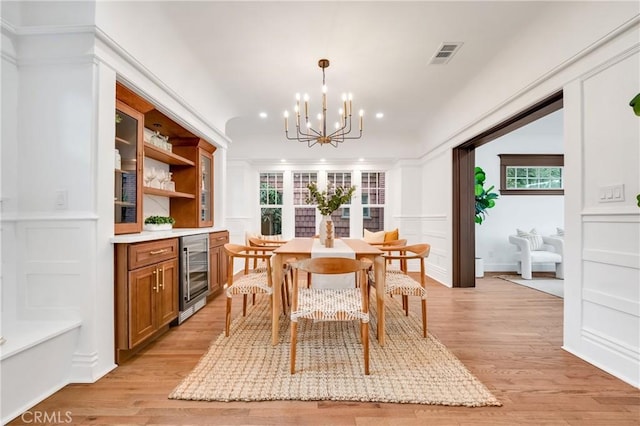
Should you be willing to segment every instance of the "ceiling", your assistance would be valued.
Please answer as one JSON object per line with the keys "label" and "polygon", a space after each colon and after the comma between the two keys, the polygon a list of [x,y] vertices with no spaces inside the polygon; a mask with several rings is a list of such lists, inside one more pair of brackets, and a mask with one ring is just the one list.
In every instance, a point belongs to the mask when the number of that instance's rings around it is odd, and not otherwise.
{"label": "ceiling", "polygon": [[[391,150],[379,150],[392,144],[394,157],[405,158],[418,154],[420,140],[438,118],[438,112],[451,98],[453,94],[462,91],[495,56],[512,43],[515,35],[553,7],[551,2],[210,2],[159,2],[155,4],[171,19],[165,21],[203,67],[217,87],[221,97],[214,102],[226,102],[229,112],[225,131],[232,141],[228,157],[280,158],[290,157],[302,159],[309,156],[309,149],[303,144],[286,141],[283,134],[283,110],[292,111],[295,93],[309,93],[312,116],[318,113],[322,75],[318,60],[325,57],[332,63],[326,71],[329,115],[336,114],[342,92],[352,92],[354,110],[365,110],[364,135],[360,141],[345,142],[337,150],[330,147],[314,147],[319,154],[349,157],[379,155],[389,157]],[[448,64],[430,65],[430,60],[443,42],[463,42],[462,46]],[[383,119],[374,118],[377,112],[384,113]],[[261,112],[267,113],[267,118],[259,118]]]}

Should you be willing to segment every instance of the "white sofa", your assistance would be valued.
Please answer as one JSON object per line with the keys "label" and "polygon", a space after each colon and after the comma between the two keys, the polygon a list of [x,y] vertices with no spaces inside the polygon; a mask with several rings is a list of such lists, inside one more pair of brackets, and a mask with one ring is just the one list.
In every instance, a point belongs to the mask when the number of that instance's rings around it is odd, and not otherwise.
{"label": "white sofa", "polygon": [[555,263],[555,271],[556,278],[564,279],[563,258],[563,237],[559,236],[542,236],[544,244],[541,250],[532,250],[528,239],[514,235],[509,235],[509,241],[517,247],[516,255],[517,267],[517,272],[521,275],[523,279],[532,279],[532,265],[535,263]]}

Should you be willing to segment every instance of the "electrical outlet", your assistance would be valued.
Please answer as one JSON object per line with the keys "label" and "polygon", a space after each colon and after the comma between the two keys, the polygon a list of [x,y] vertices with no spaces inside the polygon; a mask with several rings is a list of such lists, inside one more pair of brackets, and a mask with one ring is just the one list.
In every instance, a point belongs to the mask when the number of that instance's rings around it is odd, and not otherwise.
{"label": "electrical outlet", "polygon": [[55,196],[54,206],[56,210],[64,210],[68,209],[68,194],[67,190],[60,190],[56,191]]}

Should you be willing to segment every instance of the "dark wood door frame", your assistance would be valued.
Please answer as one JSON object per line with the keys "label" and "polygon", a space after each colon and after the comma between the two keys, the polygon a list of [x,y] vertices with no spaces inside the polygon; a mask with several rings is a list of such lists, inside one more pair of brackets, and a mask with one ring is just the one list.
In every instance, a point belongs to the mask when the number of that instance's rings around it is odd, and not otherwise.
{"label": "dark wood door frame", "polygon": [[452,233],[452,287],[475,287],[475,207],[474,180],[475,152],[476,148],[528,124],[562,108],[563,104],[563,91],[559,91],[454,148],[452,158],[453,163],[452,196],[453,206],[452,222],[453,226]]}

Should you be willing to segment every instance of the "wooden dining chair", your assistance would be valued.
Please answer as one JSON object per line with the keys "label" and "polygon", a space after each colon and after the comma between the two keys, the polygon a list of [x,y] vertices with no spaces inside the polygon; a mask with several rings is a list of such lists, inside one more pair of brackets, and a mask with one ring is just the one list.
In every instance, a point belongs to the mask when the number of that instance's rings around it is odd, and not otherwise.
{"label": "wooden dining chair", "polygon": [[[369,321],[368,288],[366,284],[366,272],[371,264],[350,258],[335,257],[305,259],[292,264],[294,274],[291,310],[290,369],[291,375],[295,373],[298,320],[303,319],[337,321],[360,321],[360,331],[364,354],[364,374],[369,375],[369,342],[368,338],[369,330],[368,325]],[[311,274],[334,274],[357,273],[357,286],[353,288],[320,289],[298,285],[299,271]]]}
{"label": "wooden dining chair", "polygon": [[[285,240],[266,240],[253,237],[247,237],[248,245],[257,253],[271,253],[277,248],[289,242]],[[290,302],[289,298],[290,288],[290,282],[293,278],[290,264],[297,259],[293,258],[291,259],[285,259],[283,263],[283,274],[282,272],[283,281],[281,284],[283,288],[282,297],[282,301],[283,311],[286,312]],[[260,272],[265,268],[264,262],[258,262],[258,259],[253,259],[253,270]],[[249,270],[249,258],[245,262],[245,271]],[[255,294],[253,297],[253,303],[255,303]]]}
{"label": "wooden dining chair", "polygon": [[[246,317],[247,299],[248,295],[265,294],[271,296],[273,291],[271,262],[272,252],[266,252],[258,253],[252,247],[228,243],[224,245],[224,249],[228,257],[228,278],[224,288],[227,299],[226,306],[225,329],[225,336],[229,336],[232,300],[233,296],[238,295],[243,295],[243,304],[242,315]],[[234,263],[235,259],[241,259],[245,262],[250,261],[255,259],[265,263],[264,269],[244,269],[243,273],[236,277],[234,273]]]}
{"label": "wooden dining chair", "polygon": [[[392,240],[380,243],[368,243],[371,245],[380,249],[387,248],[393,248],[399,246],[406,246],[407,242],[407,239],[399,239],[395,240]],[[393,263],[391,259],[387,259],[387,271],[401,272],[403,269],[402,261],[400,261]]]}
{"label": "wooden dining chair", "polygon": [[[380,250],[384,252],[383,257],[388,261],[399,261],[400,268],[387,268],[385,275],[385,294],[402,296],[402,305],[406,315],[408,316],[409,312],[408,296],[417,296],[421,298],[423,337],[427,338],[427,295],[425,277],[425,258],[430,254],[430,245],[425,243],[405,246],[388,246],[379,247]],[[410,260],[418,260],[420,265],[420,283],[407,274],[407,262]],[[369,276],[369,284],[375,284],[374,278],[371,273]]]}

